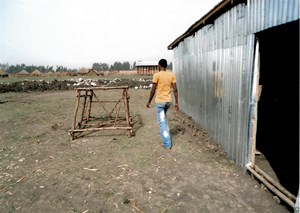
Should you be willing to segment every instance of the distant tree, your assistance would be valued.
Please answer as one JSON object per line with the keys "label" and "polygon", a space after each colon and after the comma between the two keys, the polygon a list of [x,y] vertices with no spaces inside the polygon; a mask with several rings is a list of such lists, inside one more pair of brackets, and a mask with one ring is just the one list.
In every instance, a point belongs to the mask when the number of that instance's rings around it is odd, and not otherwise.
{"label": "distant tree", "polygon": [[10,65],[7,69],[6,71],[9,73],[13,73],[11,74],[16,73],[17,73],[17,71],[14,65]]}
{"label": "distant tree", "polygon": [[[53,71],[53,66],[49,66],[39,65],[41,66],[30,65],[28,66],[24,64],[18,64],[14,65],[4,64],[0,64],[0,69],[3,69],[7,72],[12,74],[17,73],[23,70],[27,71],[27,72],[31,73],[35,70],[37,69],[42,72]],[[58,66],[57,64],[56,69],[57,71],[61,71],[64,72],[70,69],[67,69],[69,68],[62,66]]]}
{"label": "distant tree", "polygon": [[30,73],[34,71],[35,70],[35,66],[31,65],[32,66],[27,66],[23,69]]}
{"label": "distant tree", "polygon": [[120,71],[118,70],[122,70],[123,66],[124,65],[120,62],[114,62],[113,66],[113,70]]}
{"label": "distant tree", "polygon": [[134,62],[131,69],[134,70],[136,69],[136,62]]}
{"label": "distant tree", "polygon": [[64,72],[68,70],[67,67],[59,66],[57,64],[56,72]]}
{"label": "distant tree", "polygon": [[100,63],[93,63],[92,68],[93,69],[99,71],[101,71],[101,68]]}
{"label": "distant tree", "polygon": [[46,70],[45,66],[38,66],[37,69],[41,72],[45,72]]}
{"label": "distant tree", "polygon": [[130,64],[127,60],[127,62],[123,62],[122,66],[122,70],[130,70]]}
{"label": "distant tree", "polygon": [[5,71],[9,68],[9,64],[7,63],[5,64],[0,64],[0,69],[5,70]]}
{"label": "distant tree", "polygon": [[23,70],[25,67],[21,65],[17,64],[18,65],[13,65],[9,66],[9,68],[7,70],[8,73],[17,73]]}
{"label": "distant tree", "polygon": [[106,63],[93,63],[92,68],[93,69],[94,69],[98,71],[105,71],[109,70],[109,65]]}
{"label": "distant tree", "polygon": [[109,65],[106,63],[100,63],[100,69],[101,67],[100,71],[105,71],[109,70]]}
{"label": "distant tree", "polygon": [[113,71],[113,70],[117,71],[124,70],[128,70],[135,69],[136,64],[134,61],[134,66],[132,67],[129,61],[127,61],[121,62],[117,61],[110,65],[106,63],[102,63],[94,62],[92,66],[92,68],[98,71]]}

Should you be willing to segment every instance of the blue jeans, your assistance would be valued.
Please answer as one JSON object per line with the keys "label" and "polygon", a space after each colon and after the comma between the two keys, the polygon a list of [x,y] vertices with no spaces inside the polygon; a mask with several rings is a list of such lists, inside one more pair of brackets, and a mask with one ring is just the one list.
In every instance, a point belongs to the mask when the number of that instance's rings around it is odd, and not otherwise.
{"label": "blue jeans", "polygon": [[157,103],[156,105],[157,117],[160,128],[160,133],[164,147],[170,149],[172,146],[172,144],[169,129],[167,122],[166,114],[168,109],[169,109],[171,105],[172,104],[168,102],[166,103]]}

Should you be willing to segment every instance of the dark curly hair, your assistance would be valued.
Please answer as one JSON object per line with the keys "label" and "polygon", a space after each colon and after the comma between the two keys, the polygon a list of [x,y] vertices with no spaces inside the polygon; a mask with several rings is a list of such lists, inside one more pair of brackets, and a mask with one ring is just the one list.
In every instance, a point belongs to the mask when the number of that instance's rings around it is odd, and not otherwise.
{"label": "dark curly hair", "polygon": [[165,59],[160,59],[159,62],[159,66],[160,64],[163,68],[167,68],[167,60]]}

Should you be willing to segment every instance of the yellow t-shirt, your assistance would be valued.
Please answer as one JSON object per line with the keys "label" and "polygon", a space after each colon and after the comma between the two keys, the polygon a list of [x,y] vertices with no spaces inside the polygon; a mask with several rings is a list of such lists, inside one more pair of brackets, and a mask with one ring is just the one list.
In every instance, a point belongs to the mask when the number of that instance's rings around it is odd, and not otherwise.
{"label": "yellow t-shirt", "polygon": [[153,83],[155,83],[157,84],[156,93],[155,102],[158,103],[172,102],[172,98],[171,93],[172,83],[176,83],[176,77],[172,72],[166,71],[161,71],[159,72],[154,74],[153,77]]}

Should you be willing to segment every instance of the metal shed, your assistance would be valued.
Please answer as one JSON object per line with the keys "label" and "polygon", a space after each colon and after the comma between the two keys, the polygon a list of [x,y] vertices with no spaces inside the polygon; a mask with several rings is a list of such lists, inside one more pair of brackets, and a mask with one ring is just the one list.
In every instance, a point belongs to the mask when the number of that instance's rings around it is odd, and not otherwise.
{"label": "metal shed", "polygon": [[[299,187],[299,0],[223,0],[205,15],[193,24],[189,29],[170,44],[167,49],[174,51],[173,71],[177,77],[177,81],[179,93],[179,103],[182,111],[192,117],[195,122],[208,132],[215,142],[223,147],[229,157],[245,171],[249,171],[288,204],[294,207]],[[271,174],[261,169],[258,162],[261,155],[267,159],[272,169]]]}

